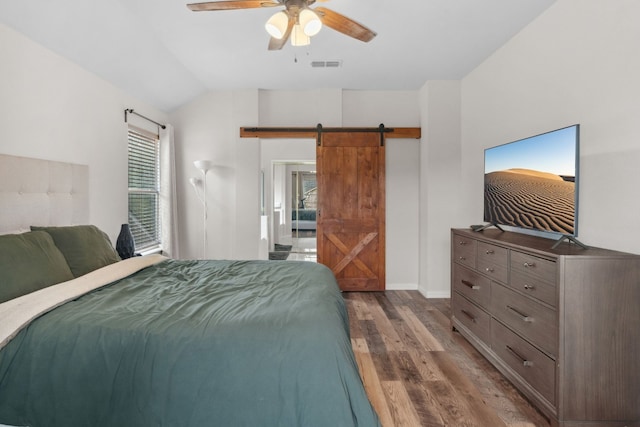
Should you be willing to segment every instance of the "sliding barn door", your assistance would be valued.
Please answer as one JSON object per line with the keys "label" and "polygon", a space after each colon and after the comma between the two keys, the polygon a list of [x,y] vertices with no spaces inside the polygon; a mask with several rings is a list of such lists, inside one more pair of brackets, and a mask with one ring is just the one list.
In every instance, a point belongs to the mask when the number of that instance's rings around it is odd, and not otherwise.
{"label": "sliding barn door", "polygon": [[342,290],[347,291],[377,291],[385,289],[385,161],[384,136],[377,132],[332,132],[320,134],[317,150],[318,214],[317,233],[318,261],[332,269]]}

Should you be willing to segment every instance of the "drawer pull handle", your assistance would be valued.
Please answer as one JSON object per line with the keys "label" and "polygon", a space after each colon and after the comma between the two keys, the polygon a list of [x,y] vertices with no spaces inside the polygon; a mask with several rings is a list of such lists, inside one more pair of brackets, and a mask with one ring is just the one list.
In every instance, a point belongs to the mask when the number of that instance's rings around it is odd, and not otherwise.
{"label": "drawer pull handle", "polygon": [[529,316],[524,314],[520,311],[508,305],[506,307],[510,310],[517,314],[524,322],[533,322],[533,318]]}
{"label": "drawer pull handle", "polygon": [[463,309],[461,309],[461,312],[466,316],[473,322],[476,323],[476,318],[471,314],[465,310]]}
{"label": "drawer pull handle", "polygon": [[525,268],[532,268],[536,266],[535,262],[524,262],[524,264],[523,264]]}
{"label": "drawer pull handle", "polygon": [[460,241],[459,244],[460,245],[462,246],[467,245],[468,242],[464,241]]}
{"label": "drawer pull handle", "polygon": [[495,253],[494,250],[486,250],[486,253],[487,255],[491,255]]}
{"label": "drawer pull handle", "polygon": [[528,367],[529,367],[533,366],[533,362],[528,360],[521,355],[515,350],[508,345],[505,345],[506,349],[517,358],[522,362],[523,366]]}
{"label": "drawer pull handle", "polygon": [[465,261],[466,259],[466,257],[462,256],[460,256],[459,259],[461,261]]}
{"label": "drawer pull handle", "polygon": [[480,288],[480,286],[474,284],[466,280],[461,280],[462,283],[468,287],[473,290],[479,290]]}
{"label": "drawer pull handle", "polygon": [[533,285],[525,284],[524,287],[525,290],[533,290],[536,288]]}
{"label": "drawer pull handle", "polygon": [[494,269],[489,267],[488,266],[485,270],[490,273],[493,273],[494,271]]}

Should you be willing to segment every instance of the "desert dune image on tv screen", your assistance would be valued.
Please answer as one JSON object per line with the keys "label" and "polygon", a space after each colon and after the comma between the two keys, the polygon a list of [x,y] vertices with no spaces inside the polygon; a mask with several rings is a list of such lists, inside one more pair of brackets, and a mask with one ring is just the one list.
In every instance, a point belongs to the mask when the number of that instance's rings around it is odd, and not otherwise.
{"label": "desert dune image on tv screen", "polygon": [[485,187],[484,220],[491,223],[546,231],[571,235],[575,234],[575,206],[576,138],[577,128],[571,127],[485,150]]}

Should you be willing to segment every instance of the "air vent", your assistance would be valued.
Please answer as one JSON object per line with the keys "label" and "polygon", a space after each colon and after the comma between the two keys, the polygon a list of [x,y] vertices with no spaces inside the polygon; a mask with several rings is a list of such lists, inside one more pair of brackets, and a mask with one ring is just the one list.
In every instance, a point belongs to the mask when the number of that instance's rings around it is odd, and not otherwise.
{"label": "air vent", "polygon": [[328,61],[312,61],[311,63],[311,67],[314,68],[336,68],[341,67],[343,61],[339,60],[330,60]]}

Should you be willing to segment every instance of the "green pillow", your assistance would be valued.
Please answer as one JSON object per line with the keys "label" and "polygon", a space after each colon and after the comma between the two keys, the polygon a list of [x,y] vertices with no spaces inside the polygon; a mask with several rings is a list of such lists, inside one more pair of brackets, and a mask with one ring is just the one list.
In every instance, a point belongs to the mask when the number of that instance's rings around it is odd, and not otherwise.
{"label": "green pillow", "polygon": [[95,226],[91,225],[79,225],[77,226],[51,227],[42,227],[32,226],[30,230],[40,230],[45,231],[50,234],[53,240],[64,256],[74,276],[79,277],[90,272],[121,260],[112,245],[108,235]]}
{"label": "green pillow", "polygon": [[73,279],[73,275],[63,255],[55,245],[50,235],[42,231],[34,231],[21,234],[0,235],[0,303],[58,283]]}

